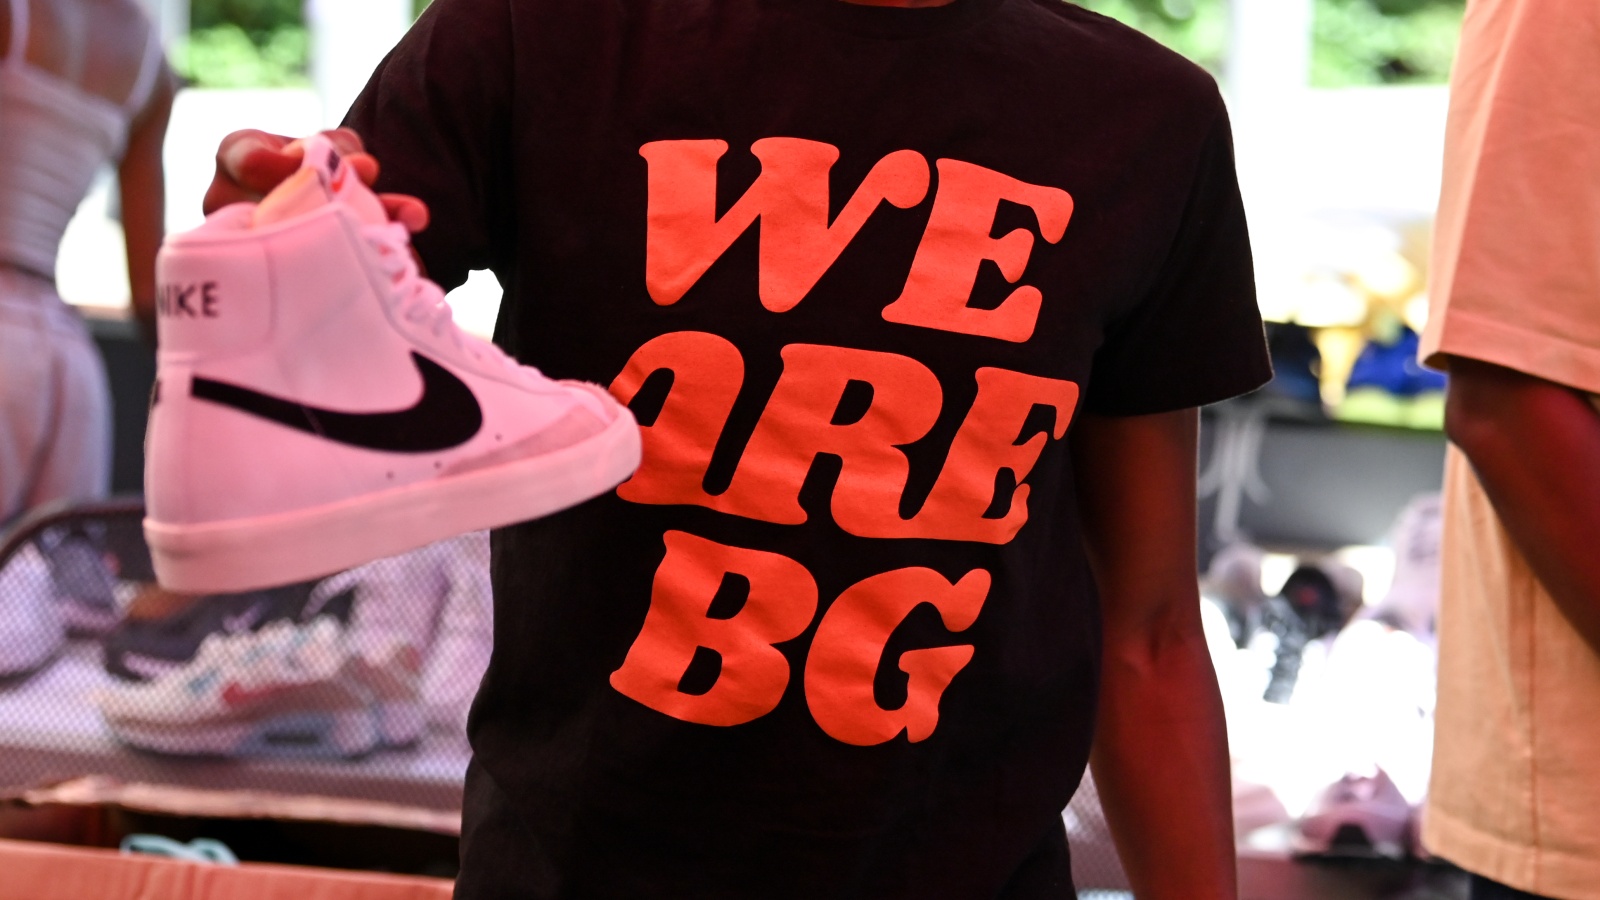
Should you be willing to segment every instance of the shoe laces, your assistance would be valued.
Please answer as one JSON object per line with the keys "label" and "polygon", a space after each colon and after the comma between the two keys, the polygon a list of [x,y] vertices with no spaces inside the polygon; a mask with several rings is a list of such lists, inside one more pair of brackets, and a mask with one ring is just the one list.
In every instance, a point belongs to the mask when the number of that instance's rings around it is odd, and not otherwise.
{"label": "shoe laces", "polygon": [[398,298],[398,310],[403,320],[411,324],[425,326],[436,338],[451,334],[459,347],[461,342],[459,329],[454,327],[452,311],[440,287],[422,276],[410,250],[408,230],[397,221],[365,226],[363,230],[365,236],[378,253],[383,272],[389,278]]}
{"label": "shoe laces", "polygon": [[398,298],[398,311],[402,319],[410,324],[426,328],[436,338],[448,335],[458,349],[470,354],[475,360],[487,359],[528,376],[537,375],[537,370],[520,363],[506,354],[495,344],[466,335],[453,321],[453,311],[440,287],[422,275],[412,254],[408,231],[402,223],[392,222],[364,226],[363,234],[378,253],[381,265]]}

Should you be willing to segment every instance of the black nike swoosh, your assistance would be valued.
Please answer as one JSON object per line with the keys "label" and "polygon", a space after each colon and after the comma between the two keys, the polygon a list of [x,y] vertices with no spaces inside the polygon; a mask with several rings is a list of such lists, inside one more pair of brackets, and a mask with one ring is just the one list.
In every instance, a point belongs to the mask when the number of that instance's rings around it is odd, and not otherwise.
{"label": "black nike swoosh", "polygon": [[349,412],[326,409],[252,390],[241,386],[196,376],[192,379],[191,396],[219,404],[342,444],[368,449],[406,453],[433,452],[459,446],[474,437],[482,426],[482,410],[471,389],[452,372],[414,351],[410,355],[423,381],[423,394],[413,406],[399,410],[372,412]]}

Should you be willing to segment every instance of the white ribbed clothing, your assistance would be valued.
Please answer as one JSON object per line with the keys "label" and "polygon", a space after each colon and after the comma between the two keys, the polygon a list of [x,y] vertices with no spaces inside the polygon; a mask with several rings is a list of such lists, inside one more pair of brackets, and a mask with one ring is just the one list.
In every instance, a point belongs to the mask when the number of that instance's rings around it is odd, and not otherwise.
{"label": "white ribbed clothing", "polygon": [[121,106],[27,63],[28,0],[10,0],[11,41],[0,67],[0,194],[0,263],[22,268],[47,277],[54,277],[57,251],[66,227],[100,168],[122,157],[131,119],[147,101],[159,73],[161,56],[154,28],[149,29],[142,67],[128,98]]}
{"label": "white ribbed clothing", "polygon": [[111,413],[109,391],[103,363],[80,316],[57,297],[51,284],[39,278],[0,267],[0,526],[32,506],[60,499],[83,499],[103,495],[108,489],[111,447]]}
{"label": "white ribbed clothing", "polygon": [[99,170],[122,156],[133,117],[147,102],[160,70],[161,55],[155,30],[150,27],[141,70],[126,101],[119,105],[27,63],[29,0],[8,0],[11,38],[0,66],[0,526],[36,505],[63,499],[84,499],[102,495],[108,490],[111,441],[109,389],[103,363],[80,316],[60,299],[53,284],[58,248],[66,227]]}

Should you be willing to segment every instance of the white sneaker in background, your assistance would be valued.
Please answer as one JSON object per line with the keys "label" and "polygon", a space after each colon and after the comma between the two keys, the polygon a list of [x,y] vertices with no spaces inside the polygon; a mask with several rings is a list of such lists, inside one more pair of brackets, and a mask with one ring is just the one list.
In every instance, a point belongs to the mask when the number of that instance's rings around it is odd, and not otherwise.
{"label": "white sneaker in background", "polygon": [[346,681],[358,687],[366,696],[373,712],[379,740],[384,747],[405,748],[416,744],[427,727],[427,719],[421,699],[419,686],[421,665],[420,651],[408,642],[394,640],[379,644],[371,642],[351,646],[341,674]]}
{"label": "white sneaker in background", "polygon": [[396,748],[416,743],[429,722],[421,696],[422,661],[436,643],[442,611],[450,591],[449,560],[462,536],[353,568],[323,580],[314,591],[309,606],[314,610],[320,602],[347,591],[352,595],[346,639],[350,649],[345,675],[371,694],[383,744]]}
{"label": "white sneaker in background", "polygon": [[456,327],[438,286],[419,275],[404,226],[389,221],[377,199],[321,136],[304,140],[305,165],[259,204],[235,204],[213,214],[197,229],[167,238],[158,262],[160,348],[147,443],[145,530],[158,577],[170,589],[195,592],[234,592],[314,578],[456,535],[547,515],[606,492],[630,475],[639,462],[640,438],[631,414],[597,386],[549,379]]}
{"label": "white sneaker in background", "polygon": [[446,569],[449,591],[442,609],[436,633],[422,672],[421,689],[430,724],[438,731],[465,738],[468,714],[488,664],[493,645],[493,604],[489,565],[489,540],[486,532],[476,532],[447,542]]}
{"label": "white sneaker in background", "polygon": [[61,606],[55,595],[50,565],[36,547],[29,543],[13,554],[0,571],[0,677],[20,675],[38,669],[52,659],[64,644],[66,633]]}
{"label": "white sneaker in background", "polygon": [[443,732],[464,737],[467,713],[487,664],[492,644],[492,598],[489,577],[489,540],[487,532],[476,531],[348,570],[322,580],[311,593],[306,615],[313,616],[347,594],[350,602],[346,640],[350,653],[345,675],[373,695],[383,742],[391,747],[413,744],[429,724]]}
{"label": "white sneaker in background", "polygon": [[407,644],[424,654],[433,642],[442,606],[449,591],[446,559],[452,541],[441,541],[427,546],[365,564],[329,577],[317,585],[308,604],[308,615],[315,615],[322,601],[347,591],[352,592],[348,634],[353,644],[378,650],[396,642]]}
{"label": "white sneaker in background", "polygon": [[131,746],[169,754],[237,756],[360,756],[377,748],[381,740],[370,693],[344,675],[348,656],[339,624],[326,616],[304,626],[278,621],[260,631],[207,637],[192,663],[148,683],[116,686],[97,692],[92,698],[115,737]]}

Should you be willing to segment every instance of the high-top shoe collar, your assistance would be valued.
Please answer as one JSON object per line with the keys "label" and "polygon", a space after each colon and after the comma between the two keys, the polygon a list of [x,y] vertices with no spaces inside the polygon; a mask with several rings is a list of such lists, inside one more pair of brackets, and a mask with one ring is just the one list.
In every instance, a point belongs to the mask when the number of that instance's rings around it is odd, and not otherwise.
{"label": "high-top shoe collar", "polygon": [[318,134],[291,143],[286,150],[300,149],[302,153],[301,167],[265,197],[255,209],[251,225],[258,228],[286,221],[337,202],[349,210],[365,225],[381,225],[388,222],[388,216],[378,198],[359,178],[350,164],[340,156],[326,137]]}

